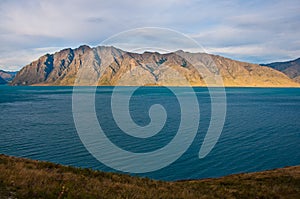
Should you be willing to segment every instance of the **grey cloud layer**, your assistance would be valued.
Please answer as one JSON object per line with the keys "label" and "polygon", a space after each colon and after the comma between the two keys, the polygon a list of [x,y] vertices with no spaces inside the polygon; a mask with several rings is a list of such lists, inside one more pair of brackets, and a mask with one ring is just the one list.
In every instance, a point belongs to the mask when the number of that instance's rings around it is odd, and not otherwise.
{"label": "grey cloud layer", "polygon": [[79,1],[75,0],[60,1],[56,0],[48,1],[41,0],[9,1],[0,1],[0,66],[5,69],[17,69],[47,52],[66,47],[76,47],[82,44],[96,45],[108,37],[121,31],[139,27],[151,26],[171,28],[189,35],[206,48],[208,52],[219,54],[246,61],[255,62],[265,62],[296,58],[300,56],[300,41],[299,37],[300,29],[300,2],[291,0],[285,1],[240,1],[236,0],[222,1],[182,1],[178,0],[124,1],[113,1],[95,0]]}

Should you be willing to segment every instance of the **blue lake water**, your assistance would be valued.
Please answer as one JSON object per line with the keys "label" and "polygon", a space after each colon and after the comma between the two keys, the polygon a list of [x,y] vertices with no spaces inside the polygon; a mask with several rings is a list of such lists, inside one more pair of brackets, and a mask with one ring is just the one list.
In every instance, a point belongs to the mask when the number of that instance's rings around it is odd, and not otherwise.
{"label": "blue lake water", "polygon": [[[224,127],[221,136],[212,151],[203,159],[198,158],[199,149],[209,126],[211,111],[210,96],[206,88],[194,88],[198,100],[201,114],[198,132],[194,140],[188,149],[178,160],[166,167],[156,171],[140,174],[132,174],[156,179],[167,180],[195,179],[222,176],[235,173],[258,171],[300,164],[300,89],[294,88],[226,88],[227,102],[227,113]],[[78,167],[91,168],[106,171],[119,172],[97,161],[86,149],[80,139],[76,130],[72,113],[72,87],[20,87],[0,86],[0,153],[10,155],[54,162],[66,165],[72,165]],[[132,118],[137,125],[146,126],[150,121],[148,111],[152,104],[161,104],[165,109],[168,116],[165,126],[157,135],[149,138],[135,138],[123,133],[114,120],[111,110],[111,95],[114,87],[99,87],[96,93],[95,102],[95,108],[100,125],[105,132],[107,137],[114,143],[125,150],[137,153],[147,152],[159,149],[170,142],[175,135],[180,123],[180,107],[176,97],[168,88],[158,87],[143,87],[137,90],[131,98],[129,107]],[[189,96],[186,88],[176,88],[182,95]],[[126,86],[123,91],[126,95]]]}

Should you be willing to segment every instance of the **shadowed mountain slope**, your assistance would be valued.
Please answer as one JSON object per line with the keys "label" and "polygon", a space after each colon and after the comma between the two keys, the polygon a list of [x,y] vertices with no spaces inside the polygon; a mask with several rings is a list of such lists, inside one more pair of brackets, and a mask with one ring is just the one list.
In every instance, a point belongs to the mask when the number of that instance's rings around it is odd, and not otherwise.
{"label": "shadowed mountain slope", "polygon": [[262,66],[267,66],[282,72],[295,81],[299,83],[300,83],[300,58],[290,61],[282,62],[277,62],[266,64],[262,64]]}
{"label": "shadowed mountain slope", "polygon": [[[100,46],[92,48],[88,46],[80,46],[79,48],[73,49],[65,49],[53,54],[47,54],[41,57],[37,60],[22,68],[11,84],[14,85],[74,85],[74,81],[78,85],[153,85],[176,86],[206,86],[207,84],[211,86],[219,86],[223,84],[218,77],[222,77],[225,86],[247,86],[270,87],[296,87],[300,85],[292,80],[284,74],[271,68],[249,63],[241,62],[219,56],[202,53],[192,53],[180,51],[163,54],[155,52],[145,52],[141,54],[137,53],[127,52],[114,47]],[[76,75],[80,75],[81,78],[76,80]]]}

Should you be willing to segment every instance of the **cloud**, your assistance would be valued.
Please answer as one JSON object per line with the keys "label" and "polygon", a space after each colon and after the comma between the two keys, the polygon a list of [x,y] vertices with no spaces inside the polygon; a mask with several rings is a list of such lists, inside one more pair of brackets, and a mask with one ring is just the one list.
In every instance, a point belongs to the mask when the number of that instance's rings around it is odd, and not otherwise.
{"label": "cloud", "polygon": [[213,26],[202,30],[194,34],[189,35],[194,38],[200,43],[207,48],[209,52],[226,56],[236,59],[241,59],[245,61],[260,63],[264,62],[281,61],[300,57],[299,47],[300,41],[299,35],[300,31],[300,16],[299,12],[300,8],[300,1],[264,1],[259,3],[251,1],[247,3],[233,5],[230,10],[234,13],[224,16],[220,23],[217,23]]}
{"label": "cloud", "polygon": [[300,50],[289,50],[277,48],[268,48],[268,46],[255,44],[255,45],[233,46],[224,47],[216,48],[207,48],[206,50],[208,53],[222,55],[228,57],[234,57],[239,60],[242,60],[247,61],[247,59],[251,59],[255,61],[251,61],[259,64],[262,63],[267,63],[279,61],[290,60],[296,58],[294,57],[299,57],[300,53]]}
{"label": "cloud", "polygon": [[203,49],[199,46],[197,42],[190,37],[172,29],[155,27],[146,27],[140,28],[132,29],[128,31],[124,31],[112,36],[105,40],[99,45],[114,46],[124,50],[134,52],[155,51],[163,53],[176,51],[178,50],[182,50],[196,52],[203,52]]}
{"label": "cloud", "polygon": [[12,0],[8,1],[2,0],[0,4],[0,64],[8,69],[13,66],[21,67],[31,62],[33,57],[40,56],[44,52],[36,50],[41,48],[74,47],[84,44],[94,46],[113,35],[123,31],[140,27],[150,26],[170,28],[184,33],[190,36],[207,49],[215,53],[221,53],[232,58],[252,62],[264,62],[299,57],[300,41],[299,37],[300,31],[300,0],[249,1],[235,0],[222,1],[196,0],[191,1],[167,0],[136,1],[132,0],[119,1],[91,0],[82,1],[76,0],[67,0],[63,1],[57,0],[48,1],[44,0],[32,0],[22,1]]}
{"label": "cloud", "polygon": [[37,60],[39,57],[48,53],[53,53],[58,51],[62,49],[62,47],[46,47],[44,48],[39,48],[27,49],[17,50],[19,51],[1,53],[0,58],[0,66],[4,66],[0,69],[2,69],[10,71],[15,71],[20,69],[20,66],[24,66],[25,65],[24,63],[28,64],[32,61]]}

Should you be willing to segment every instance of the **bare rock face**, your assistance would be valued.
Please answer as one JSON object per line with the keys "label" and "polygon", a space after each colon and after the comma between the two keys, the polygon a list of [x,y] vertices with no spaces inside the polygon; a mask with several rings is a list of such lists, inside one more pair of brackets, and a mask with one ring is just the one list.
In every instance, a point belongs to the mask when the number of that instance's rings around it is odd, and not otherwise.
{"label": "bare rock face", "polygon": [[7,84],[7,80],[6,82],[0,75],[0,84]]}
{"label": "bare rock face", "polygon": [[300,85],[292,80],[284,74],[271,68],[253,64],[236,61],[219,56],[202,53],[190,53],[182,51],[178,51],[165,54],[161,54],[156,52],[145,52],[141,54],[123,51],[114,47],[102,46],[91,48],[88,46],[81,46],[76,49],[65,49],[59,52],[45,55],[21,69],[11,84],[14,85],[77,85],[117,85],[128,86],[153,85],[176,86],[206,86],[207,84],[219,86],[222,82],[217,77],[221,77],[225,86],[276,86],[274,87],[296,86]]}
{"label": "bare rock face", "polygon": [[1,84],[4,84],[10,82],[11,82],[17,73],[17,72],[8,71],[0,70],[0,78],[2,79],[1,82],[6,82]]}
{"label": "bare rock face", "polygon": [[263,66],[267,66],[282,72],[295,81],[299,83],[300,83],[300,58],[298,58],[298,59],[290,61],[284,62],[276,62],[268,64],[262,64]]}

